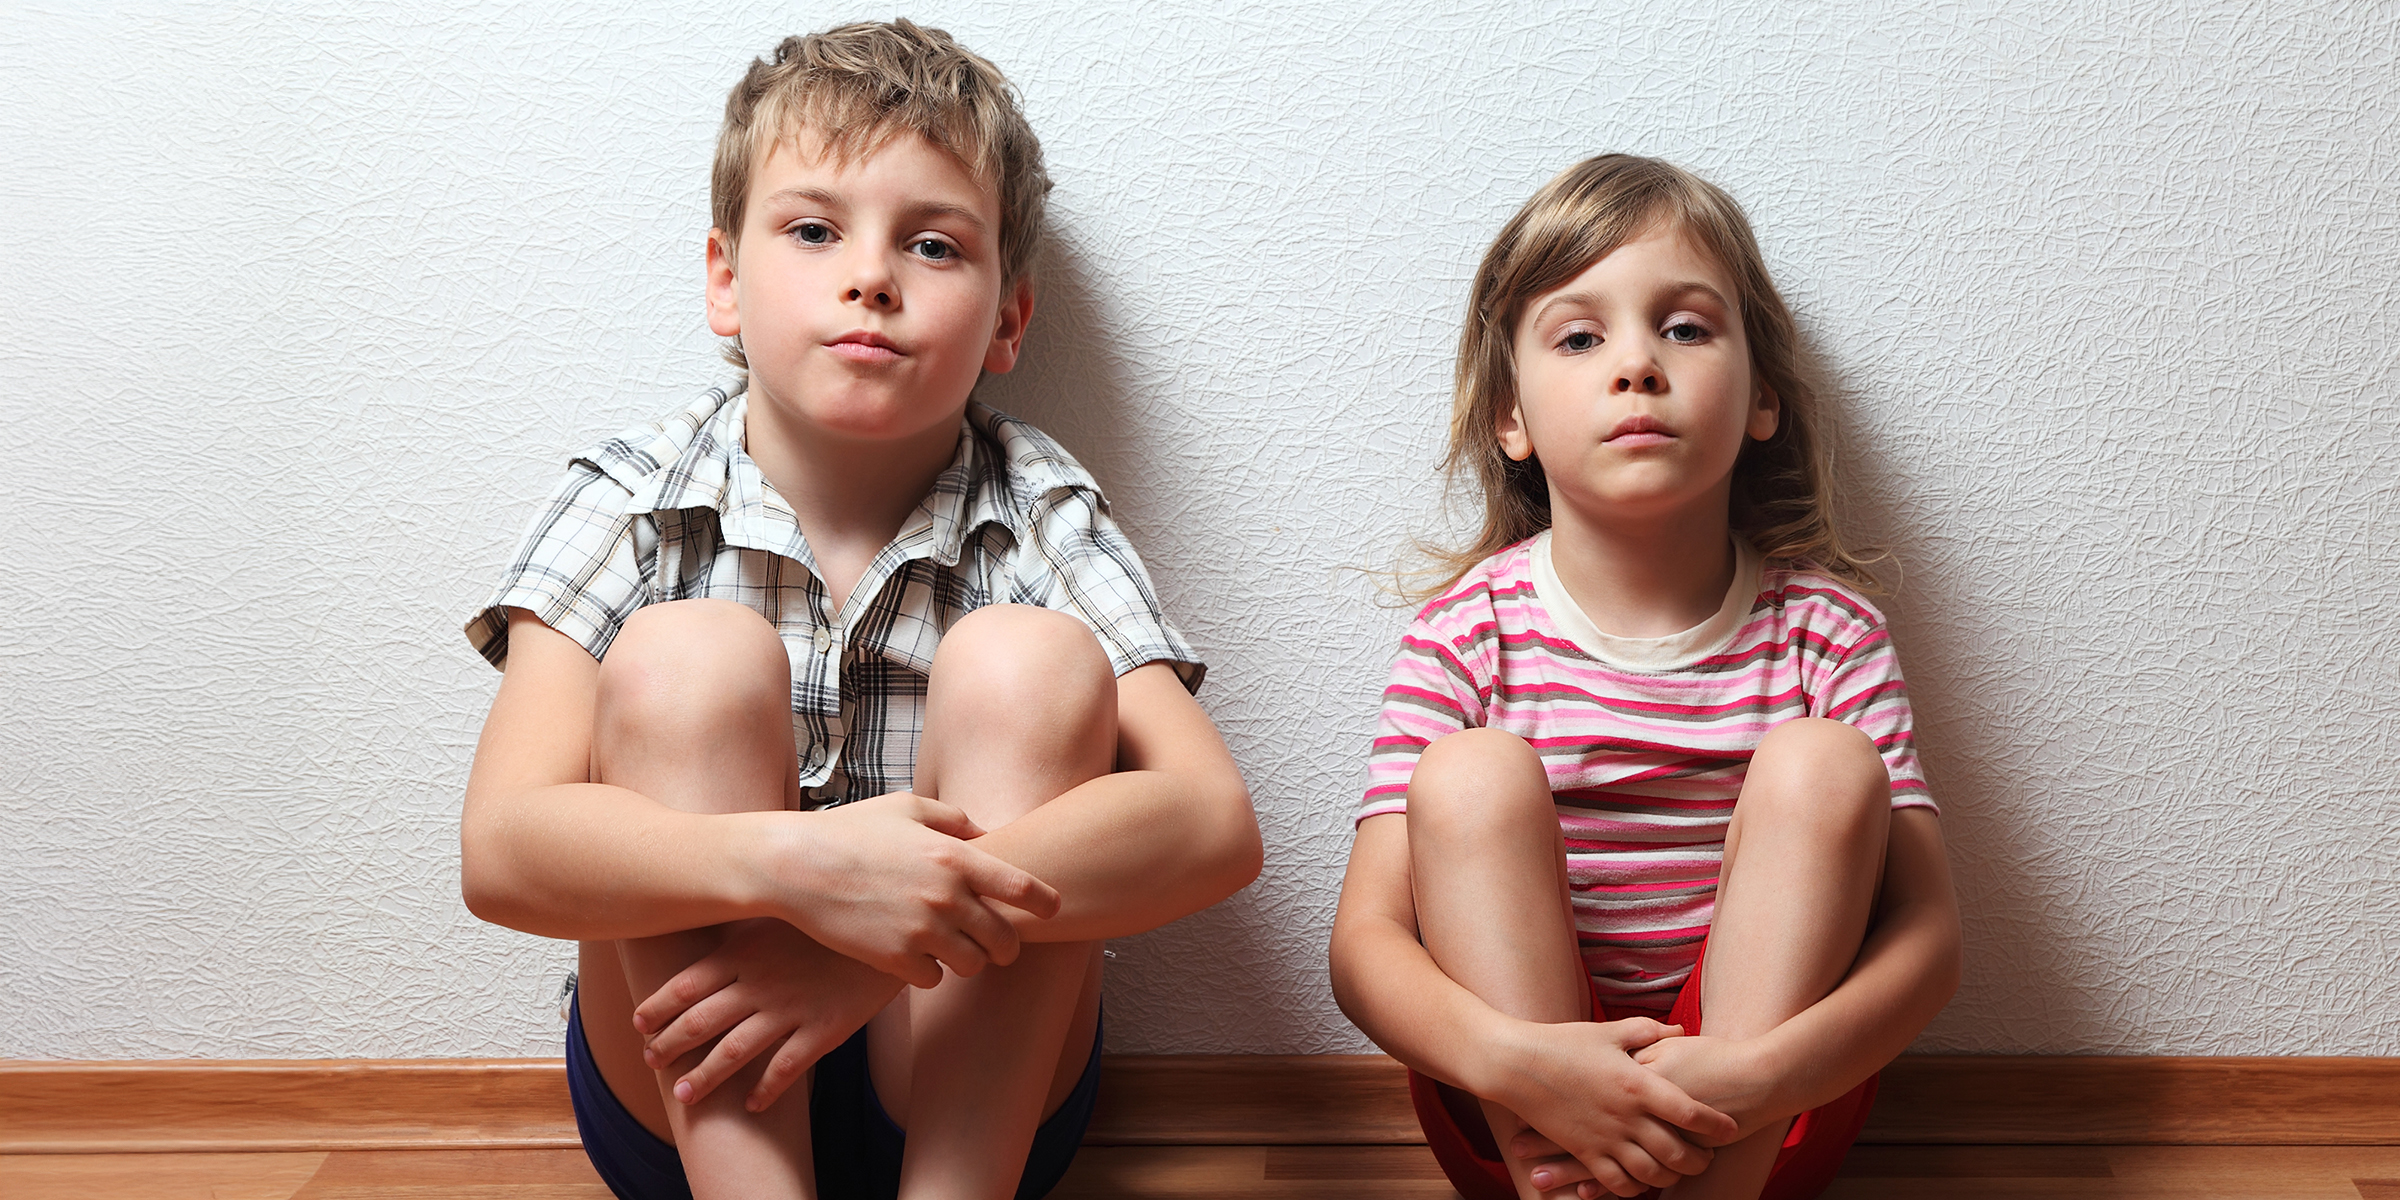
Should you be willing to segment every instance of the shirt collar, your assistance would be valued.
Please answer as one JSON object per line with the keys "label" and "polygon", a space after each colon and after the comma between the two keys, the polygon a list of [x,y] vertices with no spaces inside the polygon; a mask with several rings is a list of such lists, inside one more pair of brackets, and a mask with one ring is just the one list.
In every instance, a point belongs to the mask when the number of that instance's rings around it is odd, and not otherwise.
{"label": "shirt collar", "polygon": [[[1023,454],[1021,423],[971,402],[952,458],[892,543],[903,560],[927,556],[946,568],[959,563],[969,539],[986,524],[999,524],[1022,541],[1030,523],[1027,499],[1081,481],[1055,469],[1047,457]],[[627,501],[627,513],[710,510],[717,514],[721,537],[730,544],[780,555],[816,569],[791,508],[772,488],[743,447],[748,396],[739,393],[707,420],[677,458],[649,476]]]}

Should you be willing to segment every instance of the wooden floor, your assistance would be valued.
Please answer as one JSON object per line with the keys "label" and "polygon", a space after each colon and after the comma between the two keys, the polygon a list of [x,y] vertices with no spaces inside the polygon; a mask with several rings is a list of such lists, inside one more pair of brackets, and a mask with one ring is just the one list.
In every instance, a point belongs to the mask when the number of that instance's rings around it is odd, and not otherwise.
{"label": "wooden floor", "polygon": [[[2400,1146],[2124,1146],[2120,1147],[1866,1146],[1854,1149],[1828,1199],[2130,1197],[2187,1200],[2400,1200]],[[0,1155],[0,1198],[21,1200],[612,1200],[578,1150],[384,1151],[280,1153]],[[1423,1146],[1094,1147],[1083,1150],[1056,1200],[1156,1200],[1241,1197],[1268,1200],[1333,1194],[1435,1200],[1454,1197]]]}

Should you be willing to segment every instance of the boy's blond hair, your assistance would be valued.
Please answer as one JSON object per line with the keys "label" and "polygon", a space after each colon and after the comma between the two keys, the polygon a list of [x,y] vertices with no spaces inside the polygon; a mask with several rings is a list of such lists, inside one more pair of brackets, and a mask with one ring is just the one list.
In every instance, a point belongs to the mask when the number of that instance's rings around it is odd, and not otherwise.
{"label": "boy's blond hair", "polygon": [[1426,597],[1441,593],[1482,559],[1552,524],[1546,478],[1538,460],[1512,461],[1498,445],[1497,420],[1516,400],[1515,328],[1529,301],[1568,282],[1612,251],[1665,221],[1691,237],[1733,277],[1754,375],[1781,400],[1777,432],[1766,440],[1745,442],[1733,470],[1731,525],[1768,558],[1802,560],[1875,591],[1874,556],[1845,547],[1833,513],[1829,462],[1818,436],[1820,384],[1790,312],[1769,275],[1746,216],[1729,194],[1688,171],[1660,160],[1613,153],[1578,162],[1541,188],[1500,231],[1477,269],[1458,353],[1447,471],[1484,499],[1483,528],[1471,545],[1455,549],[1427,547],[1435,565],[1421,577],[1441,582],[1410,592]]}
{"label": "boy's blond hair", "polygon": [[[963,48],[948,33],[899,19],[889,23],[853,23],[780,42],[770,59],[755,60],[728,96],[712,172],[711,222],[724,238],[730,260],[742,227],[752,174],[773,148],[809,134],[841,162],[872,153],[895,136],[913,133],[952,155],[999,198],[999,240],[1004,286],[1028,275],[1038,248],[1049,183],[1040,146],[1007,80],[989,61]],[[736,366],[746,366],[737,342],[726,353]]]}

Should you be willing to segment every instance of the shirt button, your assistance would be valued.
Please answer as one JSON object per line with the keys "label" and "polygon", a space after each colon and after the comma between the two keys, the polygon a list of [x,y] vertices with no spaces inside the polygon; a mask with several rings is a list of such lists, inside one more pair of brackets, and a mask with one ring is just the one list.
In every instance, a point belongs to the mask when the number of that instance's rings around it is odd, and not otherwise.
{"label": "shirt button", "polygon": [[820,627],[814,631],[813,636],[814,647],[819,654],[823,654],[829,649],[832,639],[830,632],[826,628]]}

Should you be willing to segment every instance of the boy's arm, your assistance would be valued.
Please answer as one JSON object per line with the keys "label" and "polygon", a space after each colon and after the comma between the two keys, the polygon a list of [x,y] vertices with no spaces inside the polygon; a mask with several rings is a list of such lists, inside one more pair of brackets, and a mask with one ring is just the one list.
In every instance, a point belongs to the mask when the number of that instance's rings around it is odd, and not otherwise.
{"label": "boy's arm", "polygon": [[1118,770],[1084,783],[974,841],[978,848],[1052,885],[1062,898],[1058,915],[1044,921],[1016,911],[1008,914],[1026,941],[1103,940],[1147,931],[1221,901],[1256,878],[1264,858],[1258,827],[1245,785],[1220,735],[1168,663],[1154,661],[1118,677]]}
{"label": "boy's arm", "polygon": [[[927,946],[963,946],[956,935],[975,931],[983,896],[1006,901],[1016,910],[1049,906],[1052,894],[1040,881],[961,840],[978,832],[954,807],[917,796],[887,797],[827,813],[776,811],[702,816],[673,810],[631,790],[588,782],[600,666],[582,646],[521,610],[512,610],[506,673],[478,745],[462,822],[462,889],[469,908],[483,919],[542,936],[594,940],[643,937],[751,917],[778,917],[882,971],[929,985],[940,977]],[[1014,934],[982,949],[999,962],[1014,959]],[[828,911],[845,914],[846,926],[828,932],[822,919]],[[979,960],[949,964],[972,974]]]}

